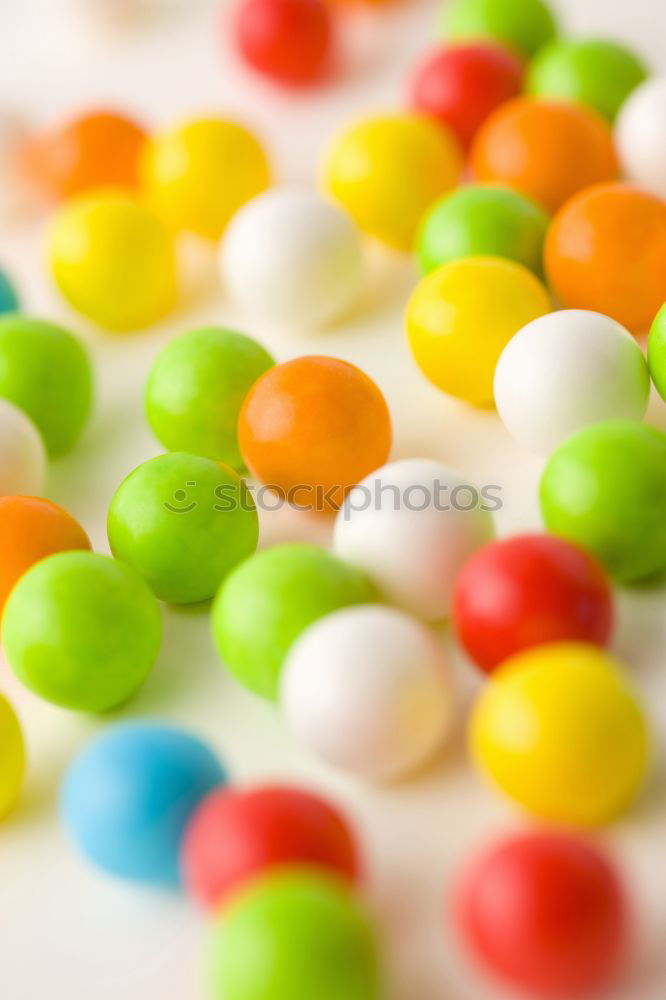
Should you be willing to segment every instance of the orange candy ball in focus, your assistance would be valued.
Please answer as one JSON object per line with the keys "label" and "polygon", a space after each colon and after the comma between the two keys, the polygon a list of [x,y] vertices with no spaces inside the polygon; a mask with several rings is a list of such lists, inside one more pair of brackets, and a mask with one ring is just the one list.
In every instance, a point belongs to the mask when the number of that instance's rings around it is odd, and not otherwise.
{"label": "orange candy ball in focus", "polygon": [[646,331],[666,299],[666,202],[630,184],[616,183],[597,185],[581,192],[569,201],[554,218],[546,240],[545,265],[548,278],[554,292],[565,307],[591,310],[607,314],[637,334]]}
{"label": "orange candy ball in focus", "polygon": [[390,451],[392,435],[389,411],[381,391],[369,377],[353,365],[330,357],[306,356],[272,367],[256,382],[246,398],[239,420],[239,444],[244,460],[257,479],[273,488],[295,506],[330,513],[339,507],[348,491],[368,474],[386,462]]}
{"label": "orange candy ball in focus", "polygon": [[595,183],[613,180],[617,177],[618,169],[610,128],[601,116],[592,110],[570,103],[546,101],[527,97],[520,97],[504,104],[488,118],[477,134],[471,153],[471,169],[476,180],[506,185],[540,202],[547,210],[554,212],[569,198],[583,188]]}

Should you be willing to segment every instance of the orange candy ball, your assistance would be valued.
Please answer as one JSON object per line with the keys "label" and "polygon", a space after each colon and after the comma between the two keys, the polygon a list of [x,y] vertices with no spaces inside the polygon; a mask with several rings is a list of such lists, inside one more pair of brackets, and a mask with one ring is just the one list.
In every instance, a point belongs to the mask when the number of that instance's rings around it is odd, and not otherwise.
{"label": "orange candy ball", "polygon": [[486,121],[477,134],[471,153],[471,170],[477,181],[498,183],[511,187],[541,203],[547,210],[554,212],[569,198],[584,187],[600,182],[614,180],[619,173],[610,128],[601,116],[592,110],[574,104],[519,97],[502,105]]}
{"label": "orange candy ball", "polygon": [[273,367],[260,377],[247,396],[239,419],[239,442],[242,455],[252,473],[295,506],[328,513],[337,509],[350,489],[372,471],[385,463],[390,451],[392,436],[389,411],[381,391],[371,379],[352,364],[331,357],[305,356]]}
{"label": "orange candy ball", "polygon": [[545,253],[546,272],[554,293],[565,307],[598,311],[612,317],[635,333],[647,330],[666,298],[666,202],[630,184],[615,183],[597,185],[581,192],[569,201],[554,218],[546,240]]}

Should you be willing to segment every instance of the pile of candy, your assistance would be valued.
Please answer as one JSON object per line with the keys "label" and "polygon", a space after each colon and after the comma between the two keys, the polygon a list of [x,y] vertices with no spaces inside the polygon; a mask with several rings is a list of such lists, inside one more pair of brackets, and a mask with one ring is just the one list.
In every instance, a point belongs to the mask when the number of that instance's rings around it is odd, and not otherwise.
{"label": "pile of candy", "polygon": [[[162,642],[159,601],[182,604],[211,601],[214,640],[225,668],[248,690],[277,703],[288,727],[315,756],[358,777],[383,781],[411,773],[442,750],[460,711],[438,624],[448,619],[470,661],[488,676],[469,718],[469,747],[479,774],[544,826],[497,841],[470,863],[448,908],[467,947],[490,971],[530,997],[599,991],[620,972],[630,936],[628,890],[600,849],[574,832],[610,823],[634,802],[653,764],[644,710],[625,667],[606,652],[615,624],[611,583],[638,584],[666,570],[666,435],[643,423],[651,381],[666,400],[666,80],[651,77],[636,55],[617,43],[562,37],[543,0],[456,0],[446,5],[441,43],[413,75],[404,110],[355,122],[334,139],[322,160],[322,192],[277,186],[262,144],[242,125],[222,119],[192,120],[152,136],[125,114],[94,110],[48,133],[17,137],[2,153],[16,175],[56,206],[47,241],[48,266],[66,302],[105,331],[130,332],[161,321],[178,302],[181,280],[177,243],[184,232],[217,244],[225,294],[252,320],[315,330],[345,320],[365,287],[365,238],[415,256],[423,274],[406,307],[406,333],[415,362],[432,385],[469,405],[495,408],[510,436],[546,460],[539,490],[545,532],[494,540],[494,497],[449,467],[425,457],[391,461],[392,421],[380,387],[354,364],[317,354],[280,363],[246,334],[214,326],[183,332],[156,356],[145,390],[146,418],[165,452],[137,467],[118,487],[107,514],[111,556],[93,553],[84,528],[42,494],[48,463],[74,448],[90,414],[94,392],[91,363],[78,338],[60,327],[24,314],[10,280],[0,274],[0,592],[3,651],[14,674],[38,697],[73,711],[101,713],[128,702],[150,673]],[[225,1000],[378,1000],[385,992],[378,947],[362,895],[363,858],[354,833],[336,806],[286,785],[235,790],[215,754],[189,733],[155,722],[112,724],[73,761],[62,782],[63,824],[83,855],[109,873],[142,883],[185,887],[212,915],[208,960],[211,996]],[[333,14],[322,0],[244,0],[236,20],[237,44],[253,67],[285,84],[302,86],[320,82],[332,62]],[[334,521],[332,550],[296,542],[258,550],[260,494]],[[0,695],[0,813],[8,813],[19,797],[26,763],[21,727],[10,704]],[[647,361],[636,338],[649,331]]]}

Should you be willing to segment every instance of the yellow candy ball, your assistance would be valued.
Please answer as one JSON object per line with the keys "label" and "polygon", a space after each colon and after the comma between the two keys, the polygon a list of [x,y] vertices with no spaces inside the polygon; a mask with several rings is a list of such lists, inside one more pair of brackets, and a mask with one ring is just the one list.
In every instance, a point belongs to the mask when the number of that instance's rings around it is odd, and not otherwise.
{"label": "yellow candy ball", "polygon": [[0,694],[0,817],[4,817],[13,807],[19,795],[25,771],[25,750],[22,732],[18,719],[11,705],[4,696]]}
{"label": "yellow candy ball", "polygon": [[56,283],[64,297],[76,310],[102,327],[114,331],[129,331],[147,326],[161,319],[175,303],[177,296],[176,263],[173,241],[162,223],[152,212],[129,195],[115,191],[102,191],[69,201],[58,212],[52,224],[48,241],[49,264]]}
{"label": "yellow candy ball", "polygon": [[459,259],[438,268],[422,279],[411,296],[407,310],[407,334],[413,356],[426,377],[444,392],[478,406],[492,405],[494,372],[501,352],[516,332],[529,322],[550,311],[552,306],[547,290],[534,274],[518,263],[503,258],[478,256]]}
{"label": "yellow candy ball", "polygon": [[157,136],[148,144],[142,165],[143,184],[150,203],[170,227],[177,231],[190,231],[210,240],[218,240],[231,218],[242,205],[266,189],[270,183],[270,169],[266,154],[256,138],[245,128],[235,123],[218,119],[207,119],[189,122]]}
{"label": "yellow candy ball", "polygon": [[531,813],[552,822],[585,827],[600,825],[618,816],[634,799],[644,779],[648,763],[649,743],[645,718],[630,683],[621,666],[602,649],[583,643],[558,643],[530,649],[506,661],[492,677],[473,710],[470,729],[471,750],[479,769],[501,790]]}
{"label": "yellow candy ball", "polygon": [[348,128],[335,140],[326,157],[323,170],[323,184],[328,193],[344,207],[355,220],[361,230],[399,251],[411,251],[419,224],[428,208],[441,196],[456,186],[463,166],[461,151],[455,138],[442,126],[424,117],[408,114],[368,118]]}

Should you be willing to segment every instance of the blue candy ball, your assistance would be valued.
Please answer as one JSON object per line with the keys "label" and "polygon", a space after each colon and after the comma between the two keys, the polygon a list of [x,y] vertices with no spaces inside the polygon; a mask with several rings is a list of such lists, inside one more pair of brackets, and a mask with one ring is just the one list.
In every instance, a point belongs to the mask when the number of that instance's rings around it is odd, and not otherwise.
{"label": "blue candy ball", "polygon": [[16,290],[4,272],[0,271],[0,314],[17,311],[19,307],[19,302]]}

